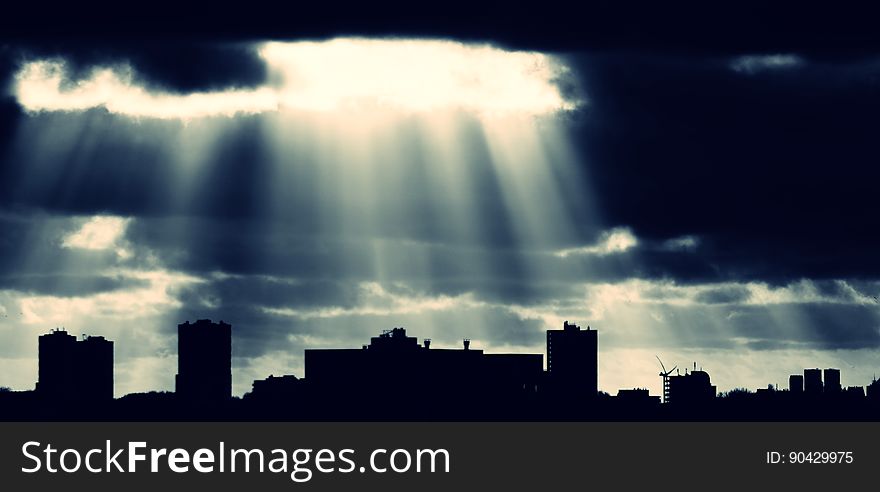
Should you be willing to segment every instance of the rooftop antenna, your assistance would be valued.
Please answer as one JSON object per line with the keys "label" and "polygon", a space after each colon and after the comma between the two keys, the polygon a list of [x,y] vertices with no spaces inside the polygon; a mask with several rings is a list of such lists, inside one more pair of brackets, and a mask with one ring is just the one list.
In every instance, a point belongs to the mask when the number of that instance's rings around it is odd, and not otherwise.
{"label": "rooftop antenna", "polygon": [[676,370],[677,366],[667,371],[659,356],[655,356],[660,364],[662,369],[659,375],[662,379],[663,387],[663,391],[662,395],[663,397],[662,402],[667,404],[669,396],[669,376],[671,372]]}

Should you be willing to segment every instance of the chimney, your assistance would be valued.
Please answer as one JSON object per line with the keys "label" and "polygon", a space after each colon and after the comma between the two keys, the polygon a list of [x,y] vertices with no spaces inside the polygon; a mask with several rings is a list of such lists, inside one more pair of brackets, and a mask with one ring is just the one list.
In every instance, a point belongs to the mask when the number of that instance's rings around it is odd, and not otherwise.
{"label": "chimney", "polygon": [[431,340],[430,338],[426,338],[425,340],[424,338],[424,345],[425,349],[429,349],[431,344]]}
{"label": "chimney", "polygon": [[470,339],[465,338],[463,341],[464,350],[469,350],[470,343]]}

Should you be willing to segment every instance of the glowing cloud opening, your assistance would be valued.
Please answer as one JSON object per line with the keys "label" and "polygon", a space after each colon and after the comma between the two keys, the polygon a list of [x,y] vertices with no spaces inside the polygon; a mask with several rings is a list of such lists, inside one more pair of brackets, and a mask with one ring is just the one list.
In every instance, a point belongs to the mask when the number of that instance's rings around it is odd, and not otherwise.
{"label": "glowing cloud opening", "polygon": [[26,111],[81,111],[101,107],[112,113],[130,116],[164,119],[186,119],[215,116],[229,116],[289,110],[297,111],[384,110],[411,112],[458,110],[483,114],[508,113],[543,115],[576,108],[580,103],[563,97],[556,82],[570,70],[555,58],[541,53],[504,51],[487,45],[467,45],[457,42],[433,40],[395,40],[342,38],[321,42],[272,42],[261,45],[257,51],[269,68],[269,82],[257,88],[178,94],[152,90],[139,84],[130,66],[95,67],[85,79],[73,80],[63,60],[36,60],[24,64],[15,77],[14,95]]}
{"label": "glowing cloud opening", "polygon": [[459,109],[477,112],[523,112],[533,114],[544,114],[572,108],[576,105],[564,99],[554,81],[569,70],[551,57],[540,53],[505,51],[485,45],[467,45],[450,41],[407,40],[336,39],[324,42],[268,43],[259,51],[271,69],[282,81],[279,94],[282,105],[292,109],[321,110],[382,107],[408,111],[424,111],[448,109]]}

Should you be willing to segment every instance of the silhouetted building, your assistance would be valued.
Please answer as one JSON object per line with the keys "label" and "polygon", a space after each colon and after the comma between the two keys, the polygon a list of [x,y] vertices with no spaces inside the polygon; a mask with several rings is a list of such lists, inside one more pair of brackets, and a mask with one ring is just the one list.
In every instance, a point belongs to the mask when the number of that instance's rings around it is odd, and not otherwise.
{"label": "silhouetted building", "polygon": [[840,379],[840,370],[838,369],[829,368],[824,370],[824,388],[823,390],[825,393],[832,394],[840,393],[842,389]]}
{"label": "silhouetted building", "polygon": [[596,395],[598,390],[597,380],[598,374],[598,351],[597,330],[591,330],[589,325],[586,330],[581,330],[579,326],[565,322],[562,330],[547,330],[547,368],[549,382],[553,391],[574,396],[585,396],[592,397]]}
{"label": "silhouetted building", "polygon": [[199,402],[221,401],[231,398],[232,390],[231,349],[231,325],[223,322],[215,323],[203,318],[192,324],[188,321],[178,326],[178,373],[176,377],[176,394],[186,401]]}
{"label": "silhouetted building", "polygon": [[616,398],[619,405],[632,408],[633,407],[639,408],[642,407],[655,407],[660,405],[661,401],[660,396],[651,396],[648,389],[636,388],[632,389],[619,389]]}
{"label": "silhouetted building", "polygon": [[773,384],[768,384],[768,386],[764,388],[759,388],[755,390],[754,397],[754,401],[762,405],[771,405],[775,403],[780,393],[777,389]]}
{"label": "silhouetted building", "polygon": [[543,356],[539,354],[488,354],[484,353],[481,361],[482,373],[479,377],[484,380],[484,386],[488,392],[493,393],[511,394],[520,393],[537,393],[543,370]]}
{"label": "silhouetted building", "polygon": [[765,388],[758,388],[755,393],[759,396],[765,395],[773,393],[776,393],[776,388],[771,384],[767,384],[769,385]]}
{"label": "silhouetted building", "polygon": [[873,402],[880,402],[880,381],[875,377],[868,386],[865,390],[865,395],[868,399]]}
{"label": "silhouetted building", "polygon": [[864,387],[860,386],[850,386],[845,389],[845,394],[849,397],[853,399],[860,400],[865,398],[865,391]]}
{"label": "silhouetted building", "polygon": [[817,396],[821,394],[823,390],[822,373],[820,369],[816,368],[817,369],[804,369],[804,393],[811,396]]}
{"label": "silhouetted building", "polygon": [[300,385],[301,381],[294,375],[285,375],[277,377],[271,374],[268,378],[261,380],[255,380],[252,385],[253,390],[252,393],[257,394],[265,394],[284,393],[295,389]]}
{"label": "silhouetted building", "polygon": [[415,337],[408,337],[404,328],[394,328],[372,338],[369,345],[365,345],[360,349],[306,349],[305,354],[305,380],[311,390],[335,398],[370,398],[372,405],[392,404],[404,398],[408,406],[420,401],[436,401],[458,406],[472,405],[473,400],[499,394],[518,395],[535,392],[543,370],[543,358],[541,354],[484,354],[482,350],[470,348],[469,340],[464,340],[462,349],[441,349],[432,347],[428,339],[421,346]]}
{"label": "silhouetted building", "polygon": [[63,330],[56,330],[39,337],[39,352],[37,392],[43,398],[66,400],[76,400],[92,402],[112,400],[114,391],[113,354],[113,342],[101,337],[86,337],[80,341]]}
{"label": "silhouetted building", "polygon": [[84,379],[82,393],[85,398],[92,400],[112,400],[114,395],[114,351],[113,342],[106,339],[102,336],[87,336],[84,340],[77,342],[80,365],[79,372]]}
{"label": "silhouetted building", "polygon": [[304,381],[293,375],[285,375],[278,377],[271,375],[267,378],[262,380],[255,380],[252,385],[252,390],[249,394],[245,395],[245,399],[258,401],[262,403],[283,403],[287,404],[292,403],[295,398],[301,390]]}
{"label": "silhouetted building", "polygon": [[710,377],[707,372],[700,370],[696,370],[682,375],[669,376],[669,397],[667,402],[677,406],[682,406],[706,404],[712,402],[716,395],[716,387],[711,384]]}
{"label": "silhouetted building", "polygon": [[50,333],[40,336],[38,340],[38,381],[35,389],[42,395],[47,397],[69,399],[75,395],[75,377],[72,370],[75,365],[75,353],[76,338],[63,330],[54,330]]}
{"label": "silhouetted building", "polygon": [[790,375],[789,380],[789,390],[791,394],[802,394],[804,391],[804,377],[801,375]]}

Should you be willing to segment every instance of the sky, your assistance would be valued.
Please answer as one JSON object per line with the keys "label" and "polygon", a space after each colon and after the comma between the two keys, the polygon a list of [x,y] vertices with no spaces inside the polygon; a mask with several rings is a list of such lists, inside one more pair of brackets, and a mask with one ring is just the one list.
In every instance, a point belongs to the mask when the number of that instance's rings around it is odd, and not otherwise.
{"label": "sky", "polygon": [[326,20],[280,33],[270,20],[264,37],[255,34],[257,22],[245,15],[243,33],[195,31],[188,37],[172,22],[168,39],[156,40],[110,32],[70,40],[21,30],[0,45],[0,385],[29,390],[36,380],[37,336],[59,326],[76,335],[102,335],[115,341],[116,394],[174,389],[177,324],[206,317],[233,324],[233,391],[239,396],[268,374],[302,374],[304,348],[359,347],[382,330],[398,326],[438,347],[460,347],[463,337],[487,352],[545,352],[546,329],[558,329],[567,320],[599,330],[599,388],[614,395],[619,388],[646,387],[659,394],[658,355],[668,367],[705,369],[720,390],[780,384],[806,367],[840,367],[843,385],[867,385],[880,365],[880,269],[875,202],[880,62],[870,39],[853,45],[832,28],[821,45],[800,27],[760,30],[749,40],[732,35],[739,13],[717,28],[670,32],[646,23],[647,13],[618,32],[596,20],[585,20],[592,31],[555,16],[558,29],[477,28],[482,24],[401,23],[372,21],[336,28]]}

